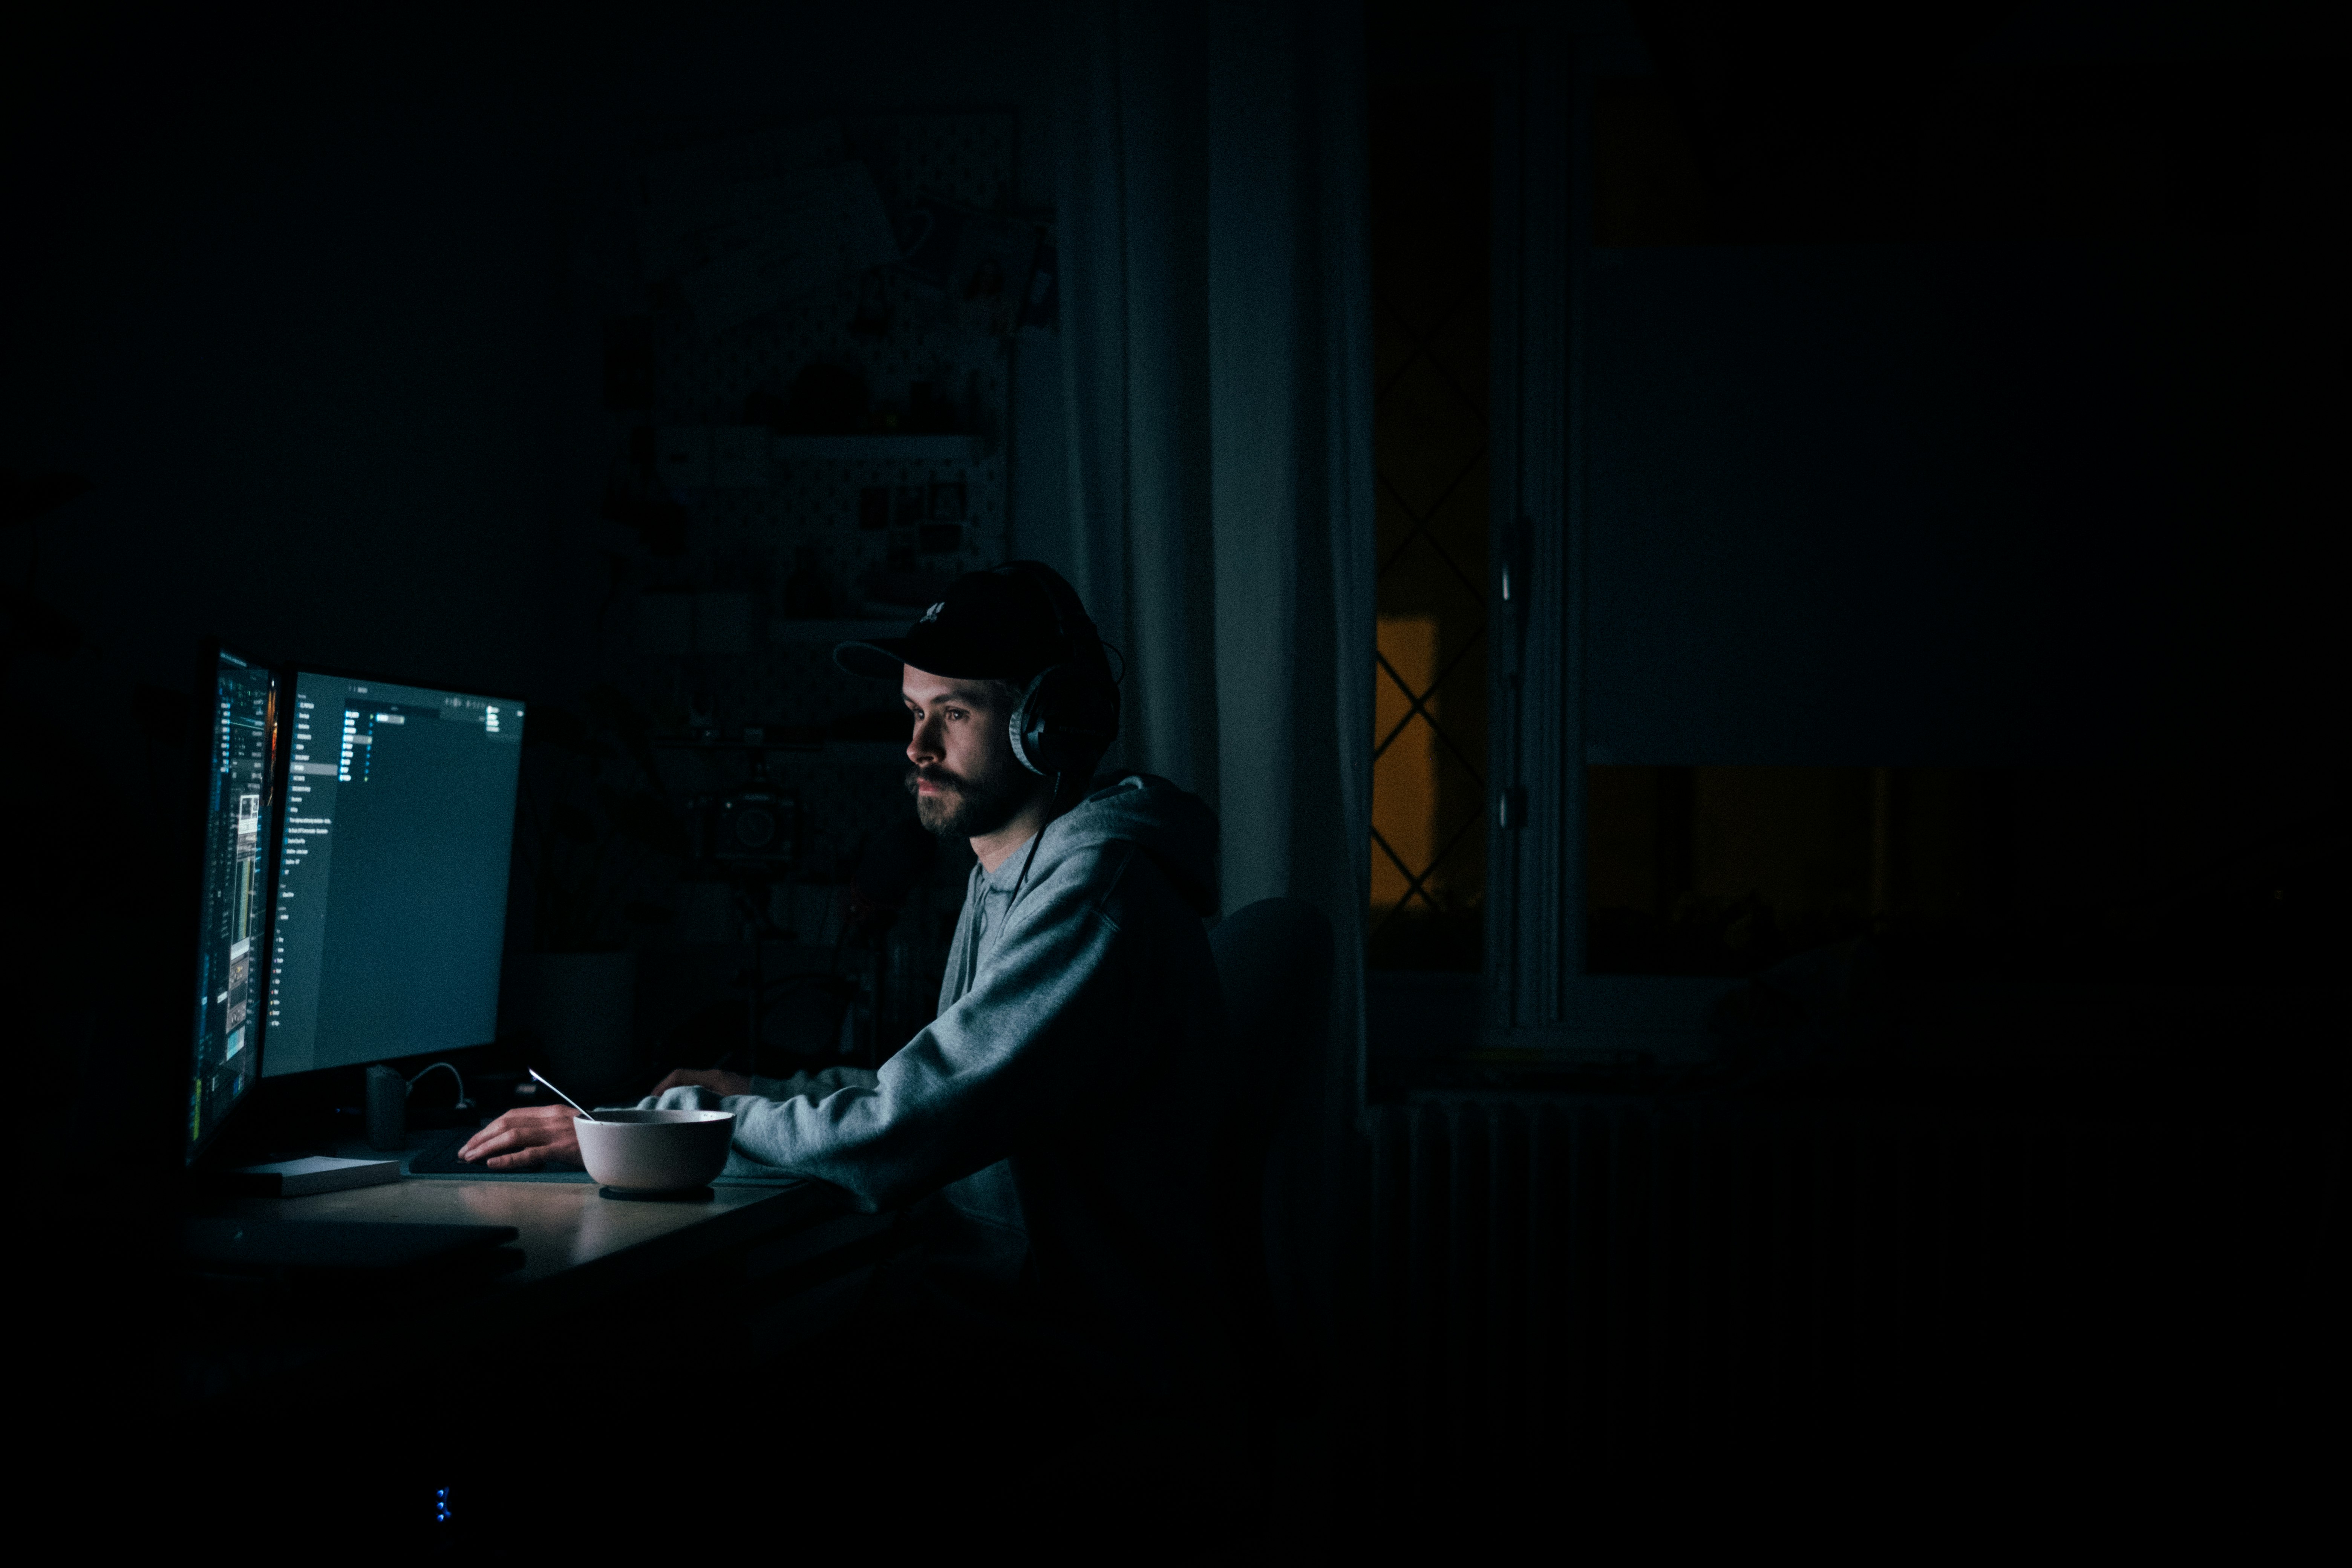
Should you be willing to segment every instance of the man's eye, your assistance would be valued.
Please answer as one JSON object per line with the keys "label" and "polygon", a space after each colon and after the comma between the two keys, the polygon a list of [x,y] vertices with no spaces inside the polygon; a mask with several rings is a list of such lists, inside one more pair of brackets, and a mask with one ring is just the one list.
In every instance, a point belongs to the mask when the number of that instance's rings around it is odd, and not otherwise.
{"label": "man's eye", "polygon": [[946,710],[949,717],[957,720],[967,720],[970,716],[967,710],[952,708]]}

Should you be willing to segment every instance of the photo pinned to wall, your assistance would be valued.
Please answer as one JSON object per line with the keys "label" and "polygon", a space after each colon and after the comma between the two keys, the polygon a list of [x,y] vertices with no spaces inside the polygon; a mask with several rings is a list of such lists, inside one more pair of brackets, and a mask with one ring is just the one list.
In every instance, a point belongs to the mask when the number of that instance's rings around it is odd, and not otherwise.
{"label": "photo pinned to wall", "polygon": [[896,228],[902,257],[897,269],[919,287],[944,299],[950,283],[966,211],[953,204],[921,196],[906,204]]}
{"label": "photo pinned to wall", "polygon": [[628,164],[626,182],[641,265],[650,280],[671,278],[710,259],[712,236],[741,221],[743,213],[782,183],[845,163],[851,153],[839,122],[829,119],[700,142],[685,148],[638,157]]}
{"label": "photo pinned to wall", "polygon": [[903,527],[913,526],[928,520],[928,489],[921,485],[904,485],[896,488],[893,522]]}
{"label": "photo pinned to wall", "polygon": [[858,512],[858,528],[862,531],[877,531],[887,529],[891,522],[893,491],[891,486],[863,486],[859,491]]}
{"label": "photo pinned to wall", "polygon": [[934,482],[929,489],[927,519],[935,522],[961,522],[967,516],[967,495],[965,483],[959,481]]}
{"label": "photo pinned to wall", "polygon": [[723,334],[785,303],[898,260],[900,250],[880,191],[866,163],[851,158],[839,124],[824,121],[725,138],[635,162],[628,181],[641,275],[658,297],[683,303],[697,331],[706,337]]}
{"label": "photo pinned to wall", "polygon": [[[1002,337],[1016,331],[1028,314],[1045,230],[1034,221],[1013,216],[972,211],[934,197],[921,195],[908,204],[898,226],[898,242],[904,254],[898,268],[935,301],[944,303],[947,321],[966,330]],[[1049,300],[1056,292],[1049,277],[1045,292]]]}

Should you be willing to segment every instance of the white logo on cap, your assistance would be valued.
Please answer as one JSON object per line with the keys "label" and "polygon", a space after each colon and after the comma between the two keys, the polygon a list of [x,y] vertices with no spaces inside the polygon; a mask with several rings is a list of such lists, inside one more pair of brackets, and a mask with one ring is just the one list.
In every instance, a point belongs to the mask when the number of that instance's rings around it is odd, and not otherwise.
{"label": "white logo on cap", "polygon": [[925,624],[936,620],[945,607],[944,602],[933,604],[919,619],[918,624]]}

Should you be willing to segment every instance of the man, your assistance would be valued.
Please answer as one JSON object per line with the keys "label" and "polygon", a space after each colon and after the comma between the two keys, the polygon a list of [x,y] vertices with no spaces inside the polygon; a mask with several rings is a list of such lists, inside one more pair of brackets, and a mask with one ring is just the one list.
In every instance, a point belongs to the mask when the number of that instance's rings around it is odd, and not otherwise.
{"label": "man", "polygon": [[[647,1104],[721,1106],[736,1113],[735,1169],[781,1170],[833,1184],[865,1209],[909,1208],[924,1241],[893,1310],[924,1319],[926,1338],[985,1324],[1053,1351],[1097,1400],[1129,1419],[1195,1415],[1219,1399],[1221,1290],[1207,1223],[1227,1034],[1202,918],[1215,910],[1215,823],[1203,803],[1163,780],[1134,773],[1086,780],[1118,730],[1118,690],[1094,628],[1066,582],[1040,563],[1019,563],[960,578],[902,639],[840,645],[835,658],[852,673],[897,679],[912,727],[907,780],[920,823],[940,836],[968,838],[975,857],[935,1020],[870,1075],[841,1070],[781,1083],[716,1072],[674,1072]],[[469,1142],[461,1154],[503,1171],[579,1160],[572,1111],[555,1106],[509,1112]]]}

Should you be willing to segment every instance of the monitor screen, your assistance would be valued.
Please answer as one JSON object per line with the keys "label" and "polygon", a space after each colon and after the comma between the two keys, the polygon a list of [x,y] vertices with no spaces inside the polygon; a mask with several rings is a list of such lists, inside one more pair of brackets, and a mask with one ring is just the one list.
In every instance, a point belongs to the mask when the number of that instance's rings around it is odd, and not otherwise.
{"label": "monitor screen", "polygon": [[273,806],[278,679],[272,671],[222,649],[214,655],[203,839],[203,866],[185,1158],[192,1162],[254,1080],[260,1027],[260,978],[266,904],[262,846]]}
{"label": "monitor screen", "polygon": [[294,677],[283,832],[278,848],[276,917],[268,1001],[268,1077],[370,1062],[488,1043],[494,1036],[524,715],[521,704],[509,699],[300,671]]}

